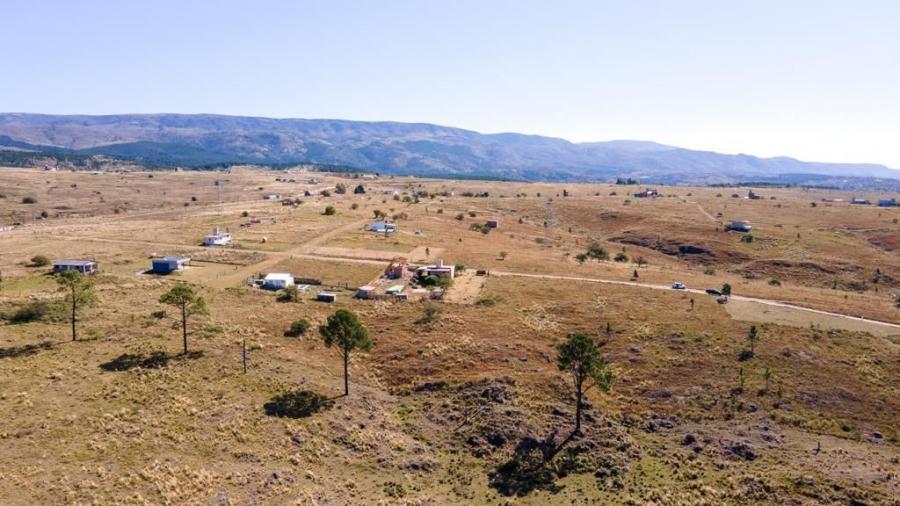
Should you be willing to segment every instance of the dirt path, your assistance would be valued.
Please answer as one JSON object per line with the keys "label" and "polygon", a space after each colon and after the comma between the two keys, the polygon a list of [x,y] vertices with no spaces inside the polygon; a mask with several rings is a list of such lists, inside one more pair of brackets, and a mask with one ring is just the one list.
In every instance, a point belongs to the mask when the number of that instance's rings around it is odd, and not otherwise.
{"label": "dirt path", "polygon": [[711,214],[703,208],[701,204],[697,202],[693,202],[701,213],[710,220],[714,222],[718,222],[718,220]]}
{"label": "dirt path", "polygon": [[[743,302],[751,302],[776,307],[795,312],[801,312],[842,319],[866,325],[868,329],[880,335],[889,335],[900,334],[900,324],[875,320],[805,307],[779,301],[735,295],[731,295],[729,304],[736,301]],[[618,285],[642,288],[673,291],[670,286],[664,285],[593,278],[577,277],[557,275],[524,273],[497,271],[491,271],[491,275],[522,277],[540,279],[564,280]],[[708,296],[703,290],[695,289],[687,289],[682,292]],[[757,316],[764,321],[768,321],[764,312],[758,312]],[[782,316],[782,320],[770,320],[774,323],[793,321]]]}

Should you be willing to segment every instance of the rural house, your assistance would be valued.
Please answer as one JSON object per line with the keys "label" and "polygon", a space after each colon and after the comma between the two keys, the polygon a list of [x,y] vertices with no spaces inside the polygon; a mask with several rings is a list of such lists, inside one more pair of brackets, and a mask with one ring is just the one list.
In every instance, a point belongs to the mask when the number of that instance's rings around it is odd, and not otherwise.
{"label": "rural house", "polygon": [[53,273],[56,274],[71,270],[75,270],[86,275],[95,273],[98,269],[98,263],[91,260],[60,260],[53,263]]}
{"label": "rural house", "polygon": [[281,290],[294,285],[294,279],[293,275],[286,273],[269,273],[264,278],[262,287],[271,290]]}
{"label": "rural house", "polygon": [[633,195],[637,198],[644,198],[657,197],[660,195],[657,189],[647,188],[643,191]]}
{"label": "rural house", "polygon": [[218,228],[214,228],[211,235],[204,237],[203,242],[203,246],[222,246],[230,244],[232,240],[231,234],[227,232],[221,232]]}
{"label": "rural house", "polygon": [[453,278],[455,275],[455,266],[451,265],[445,265],[441,259],[438,259],[436,264],[427,266],[419,267],[417,270],[417,274],[422,278],[433,275],[440,277],[446,277]]}

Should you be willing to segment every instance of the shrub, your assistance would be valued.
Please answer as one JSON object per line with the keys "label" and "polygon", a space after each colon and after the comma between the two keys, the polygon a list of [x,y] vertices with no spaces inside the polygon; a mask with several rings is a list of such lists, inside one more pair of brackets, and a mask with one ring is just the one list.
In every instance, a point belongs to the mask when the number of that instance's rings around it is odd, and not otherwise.
{"label": "shrub", "polygon": [[502,300],[500,296],[490,293],[485,293],[480,296],[476,302],[476,305],[485,306],[493,306]]}
{"label": "shrub", "polygon": [[442,311],[440,307],[435,304],[431,303],[426,303],[423,309],[423,313],[422,317],[417,320],[416,323],[421,324],[429,324],[437,321],[440,317]]}
{"label": "shrub", "polygon": [[300,300],[300,293],[296,285],[290,285],[281,291],[276,298],[277,301],[282,302],[296,302]]}
{"label": "shrub", "polygon": [[340,194],[345,194],[346,192],[346,186],[342,183],[338,183],[335,187],[335,193]]}
{"label": "shrub", "polygon": [[455,218],[459,221],[463,221],[465,216],[463,213],[458,213]]}
{"label": "shrub", "polygon": [[63,306],[59,302],[35,301],[18,306],[12,311],[3,317],[12,324],[21,324],[39,321],[62,321],[65,317]]}
{"label": "shrub", "polygon": [[327,206],[324,211],[323,214],[327,216],[335,215],[336,214],[336,210],[334,206]]}
{"label": "shrub", "polygon": [[580,253],[575,256],[576,261],[580,262],[578,263],[583,263],[588,259],[588,255],[585,253]]}
{"label": "shrub", "polygon": [[628,255],[624,252],[619,252],[614,256],[614,261],[619,262],[627,262],[629,259]]}
{"label": "shrub", "polygon": [[730,284],[726,283],[725,282],[722,286],[721,290],[720,290],[723,295],[730,296],[731,294],[732,289]]}
{"label": "shrub", "polygon": [[775,278],[773,278],[769,280],[768,283],[770,286],[781,286],[781,282],[777,279]]}
{"label": "shrub", "polygon": [[746,243],[752,243],[753,241],[753,236],[749,234],[748,234],[741,236],[740,241]]}
{"label": "shrub", "polygon": [[589,247],[586,253],[590,257],[599,260],[609,260],[609,254],[605,248],[598,242],[593,242]]}
{"label": "shrub", "polygon": [[320,193],[321,196],[325,197],[329,197],[331,196],[331,192],[328,190],[322,190]]}
{"label": "shrub", "polygon": [[287,337],[301,337],[307,332],[311,325],[309,321],[305,319],[299,319],[293,322],[292,322],[288,330],[283,334]]}
{"label": "shrub", "polygon": [[468,211],[468,215],[473,218],[477,216],[477,213],[474,211]]}
{"label": "shrub", "polygon": [[151,313],[150,312],[150,317],[157,320],[165,318],[167,314],[165,310],[158,310]]}
{"label": "shrub", "polygon": [[267,415],[278,417],[298,418],[307,417],[317,412],[330,407],[334,403],[323,395],[307,390],[299,390],[292,392],[285,393],[275,397],[269,402],[264,405],[264,409]]}
{"label": "shrub", "polygon": [[36,267],[44,267],[50,265],[50,260],[47,256],[41,255],[37,255],[31,258],[31,266]]}
{"label": "shrub", "polygon": [[35,204],[37,203],[37,199],[31,196],[27,196],[22,198],[22,204]]}
{"label": "shrub", "polygon": [[455,265],[455,272],[457,273],[461,273],[465,271],[466,267],[466,265],[462,263],[458,263],[456,264]]}
{"label": "shrub", "polygon": [[249,217],[249,215],[248,211],[244,211],[241,213],[241,217],[245,217],[243,218]]}
{"label": "shrub", "polygon": [[482,224],[474,223],[470,225],[470,230],[475,231],[481,232],[483,234],[487,234],[490,232],[491,228],[485,224]]}
{"label": "shrub", "polygon": [[706,275],[715,275],[716,273],[716,269],[710,266],[705,266],[704,269],[703,273]]}
{"label": "shrub", "polygon": [[439,283],[441,278],[435,275],[429,275],[421,279],[421,284],[424,286],[435,286]]}
{"label": "shrub", "polygon": [[359,206],[358,203],[354,203],[351,205],[351,209],[353,210],[357,210]]}

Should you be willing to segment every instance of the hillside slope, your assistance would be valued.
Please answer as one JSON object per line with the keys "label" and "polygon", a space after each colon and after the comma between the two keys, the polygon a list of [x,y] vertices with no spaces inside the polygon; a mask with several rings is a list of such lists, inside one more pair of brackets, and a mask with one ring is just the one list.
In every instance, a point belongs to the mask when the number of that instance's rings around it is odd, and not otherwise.
{"label": "hillside slope", "polygon": [[573,143],[562,139],[512,133],[489,134],[423,123],[369,122],[322,119],[281,119],[211,115],[156,114],[152,115],[68,116],[0,113],[0,147],[43,149],[60,148],[76,154],[100,154],[150,163],[197,166],[213,163],[275,163],[308,162],[347,165],[367,170],[424,175],[446,175],[560,181],[600,181],[628,175],[647,181],[702,184],[777,179],[803,183],[810,174],[831,177],[900,178],[900,172],[875,164],[837,164],[804,162],[787,157],[767,158],[689,150],[650,142],[624,141]]}

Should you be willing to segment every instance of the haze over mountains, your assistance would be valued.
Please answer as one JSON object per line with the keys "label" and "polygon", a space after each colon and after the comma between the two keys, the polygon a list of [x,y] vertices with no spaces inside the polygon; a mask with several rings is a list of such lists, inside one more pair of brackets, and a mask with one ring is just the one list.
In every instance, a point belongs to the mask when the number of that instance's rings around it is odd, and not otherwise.
{"label": "haze over mountains", "polygon": [[198,167],[228,163],[281,164],[303,162],[342,165],[382,173],[556,181],[608,181],[620,177],[631,177],[647,182],[682,184],[732,183],[746,181],[839,186],[897,188],[900,172],[875,164],[805,162],[786,157],[766,158],[691,150],[644,141],[622,141],[574,143],[562,139],[513,133],[485,134],[462,129],[422,123],[370,122],[323,119],[280,119],[215,115],[135,114],[101,116],[0,113],[0,149],[79,154],[97,154],[152,164]]}

